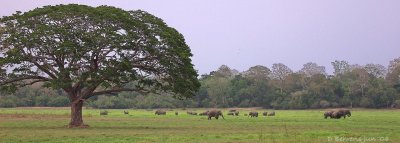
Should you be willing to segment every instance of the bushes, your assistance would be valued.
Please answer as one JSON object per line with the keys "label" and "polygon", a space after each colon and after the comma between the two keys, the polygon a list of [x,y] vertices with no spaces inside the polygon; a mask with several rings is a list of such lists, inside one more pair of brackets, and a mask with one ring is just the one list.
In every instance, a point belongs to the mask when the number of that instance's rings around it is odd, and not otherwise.
{"label": "bushes", "polygon": [[69,99],[65,96],[44,95],[37,95],[30,97],[31,96],[25,97],[18,97],[14,95],[0,95],[0,107],[15,107],[34,106],[42,106],[59,107],[63,107],[68,105],[69,101]]}
{"label": "bushes", "polygon": [[50,99],[49,96],[43,95],[39,95],[41,96],[36,96],[35,101],[35,106],[47,106],[48,103]]}
{"label": "bushes", "polygon": [[90,100],[87,105],[88,106],[95,108],[104,109],[116,109],[139,108],[143,109],[158,108],[169,108],[190,107],[195,107],[199,104],[190,99],[186,100],[179,100],[172,97],[172,95],[164,94],[159,95],[159,94],[137,95],[136,94],[130,95],[127,93],[121,93],[120,95],[114,96],[101,95],[96,98],[90,99]]}
{"label": "bushes", "polygon": [[133,99],[131,98],[125,98],[123,95],[113,96],[100,95],[97,99],[91,99],[89,103],[87,105],[94,108],[105,109],[122,109],[133,108]]}
{"label": "bushes", "polygon": [[398,100],[397,100],[392,104],[392,108],[400,108],[400,99]]}
{"label": "bushes", "polygon": [[321,100],[319,103],[319,107],[322,108],[327,108],[331,106],[331,105],[328,101],[324,100]]}
{"label": "bushes", "polygon": [[10,108],[15,107],[17,106],[15,105],[17,105],[15,101],[14,101],[10,98],[4,97],[0,97],[0,107]]}
{"label": "bushes", "polygon": [[50,100],[48,102],[47,106],[56,107],[63,107],[68,105],[69,103],[69,99],[65,96],[56,96],[58,97],[50,98]]}

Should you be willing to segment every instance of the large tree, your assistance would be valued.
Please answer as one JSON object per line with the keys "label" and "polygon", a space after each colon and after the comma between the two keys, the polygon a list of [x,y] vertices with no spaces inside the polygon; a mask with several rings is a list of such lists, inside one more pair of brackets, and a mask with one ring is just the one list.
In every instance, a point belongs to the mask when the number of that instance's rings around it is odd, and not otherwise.
{"label": "large tree", "polygon": [[1,70],[0,85],[3,90],[14,91],[20,87],[42,82],[44,86],[64,90],[69,96],[71,108],[71,119],[68,127],[83,127],[82,108],[84,101],[93,96],[128,91],[143,93],[156,92],[171,92],[179,98],[194,96],[200,85],[197,78],[197,73],[194,69],[190,58],[192,54],[182,35],[173,28],[169,27],[160,19],[144,11],[125,11],[118,8],[107,6],[92,7],[83,5],[67,5],[47,6],[24,13],[18,12],[11,16],[7,16],[0,19],[0,26],[4,31],[0,38],[0,64]]}
{"label": "large tree", "polygon": [[355,78],[355,80],[353,81],[357,88],[358,86],[361,92],[361,96],[364,96],[365,94],[365,90],[369,85],[370,80],[371,78],[367,70],[363,68],[356,68],[351,71]]}
{"label": "large tree", "polygon": [[274,65],[273,63],[272,70],[272,74],[271,74],[273,79],[277,80],[279,82],[278,85],[280,89],[280,93],[282,94],[286,79],[289,75],[293,73],[293,71],[288,67],[282,63],[275,63]]}
{"label": "large tree", "polygon": [[386,76],[387,71],[385,66],[378,64],[366,64],[364,67],[365,70],[371,75],[376,78],[384,78],[385,74]]}
{"label": "large tree", "polygon": [[325,67],[324,66],[320,66],[315,63],[311,62],[304,64],[302,70],[301,68],[300,73],[302,73],[306,75],[306,77],[311,77],[315,75],[321,74],[322,75],[326,75]]}
{"label": "large tree", "polygon": [[351,71],[351,67],[348,62],[343,60],[342,61],[334,60],[336,61],[332,62],[331,63],[334,69],[334,74],[335,76],[342,75],[347,72],[350,72]]}
{"label": "large tree", "polygon": [[226,65],[222,65],[217,69],[219,70],[211,72],[211,75],[218,77],[229,78],[231,78],[236,75],[240,73],[235,69],[232,69]]}
{"label": "large tree", "polygon": [[248,78],[256,80],[264,80],[269,79],[271,71],[270,69],[266,67],[261,65],[257,65],[257,66],[250,67],[247,71],[243,72],[243,75]]}
{"label": "large tree", "polygon": [[388,72],[385,79],[386,79],[386,80],[390,86],[395,86],[393,87],[398,88],[400,85],[400,57],[395,59],[391,61],[390,62],[388,68]]}
{"label": "large tree", "polygon": [[302,69],[299,71],[300,77],[299,79],[301,84],[303,88],[303,89],[308,87],[311,81],[313,76],[325,76],[327,75],[324,66],[320,66],[315,63],[311,62],[307,62],[309,63],[304,64]]}

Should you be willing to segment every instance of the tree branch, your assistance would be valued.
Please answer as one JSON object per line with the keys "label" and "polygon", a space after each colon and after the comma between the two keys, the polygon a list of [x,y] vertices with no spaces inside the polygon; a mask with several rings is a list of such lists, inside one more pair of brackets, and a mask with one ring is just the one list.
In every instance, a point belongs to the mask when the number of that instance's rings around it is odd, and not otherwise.
{"label": "tree branch", "polygon": [[28,85],[32,85],[39,82],[47,81],[49,80],[39,79],[38,80],[34,80],[30,82],[25,83],[18,86],[23,87]]}
{"label": "tree branch", "polygon": [[57,77],[52,73],[36,62],[34,62],[32,61],[33,64],[48,75],[52,78],[55,79],[57,79]]}
{"label": "tree branch", "polygon": [[[38,79],[37,82],[38,82],[43,81],[49,81],[49,79],[41,76],[28,76],[26,77],[21,77],[17,78],[2,82],[0,82],[0,86],[6,85],[12,83],[25,80],[34,79]],[[32,84],[35,83],[36,83],[36,82],[32,82]]]}

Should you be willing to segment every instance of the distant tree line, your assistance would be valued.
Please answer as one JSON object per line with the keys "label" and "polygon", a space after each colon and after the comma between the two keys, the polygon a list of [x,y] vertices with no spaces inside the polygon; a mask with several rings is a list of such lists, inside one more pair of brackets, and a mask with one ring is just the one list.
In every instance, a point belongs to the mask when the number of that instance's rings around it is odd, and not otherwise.
{"label": "distant tree line", "polygon": [[[297,109],[320,108],[349,107],[376,108],[400,108],[400,58],[390,61],[388,68],[380,64],[352,65],[345,61],[334,61],[332,64],[334,71],[333,75],[328,75],[325,70],[325,66],[320,66],[312,62],[304,64],[303,68],[298,71],[294,71],[282,63],[273,64],[271,68],[259,65],[252,67],[245,71],[241,72],[223,65],[216,70],[208,74],[205,74],[200,77],[201,87],[194,98],[182,100],[175,99],[174,95],[166,93],[152,94],[144,96],[140,94],[123,92],[116,95],[102,95],[89,100],[86,105],[95,108],[175,108],[198,107],[261,107],[279,109]],[[60,90],[51,90],[44,88],[31,86],[23,88],[13,94],[0,94],[0,107],[33,106],[67,106],[69,101],[65,94]],[[49,96],[57,98],[48,98]]]}

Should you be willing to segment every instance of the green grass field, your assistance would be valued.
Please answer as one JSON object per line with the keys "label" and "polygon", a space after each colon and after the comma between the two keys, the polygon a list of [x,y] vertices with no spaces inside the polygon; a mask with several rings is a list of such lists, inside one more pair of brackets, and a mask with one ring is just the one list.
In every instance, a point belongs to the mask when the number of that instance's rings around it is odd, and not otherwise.
{"label": "green grass field", "polygon": [[[352,117],[344,119],[324,119],[323,114],[324,110],[276,110],[276,117],[266,117],[250,118],[242,115],[252,109],[241,109],[240,116],[235,117],[225,115],[228,110],[224,110],[225,120],[209,120],[204,116],[197,116],[187,115],[186,111],[195,111],[200,112],[206,109],[192,109],[168,111],[166,116],[155,116],[154,111],[146,110],[129,110],[130,115],[124,115],[122,110],[109,110],[108,116],[99,116],[100,110],[94,109],[84,109],[84,122],[91,126],[87,128],[72,129],[63,127],[69,123],[69,108],[0,108],[0,143],[31,142],[44,143],[48,142],[65,143],[79,142],[80,143],[97,143],[109,142],[128,143],[137,142],[141,143],[154,142],[166,142],[170,143],[185,142],[218,142],[233,143],[250,142],[254,143],[263,142],[341,142],[400,142],[400,110],[376,110],[356,109],[352,110]],[[181,115],[175,116],[174,111],[178,111]],[[259,112],[268,111],[272,111],[258,109]]]}

